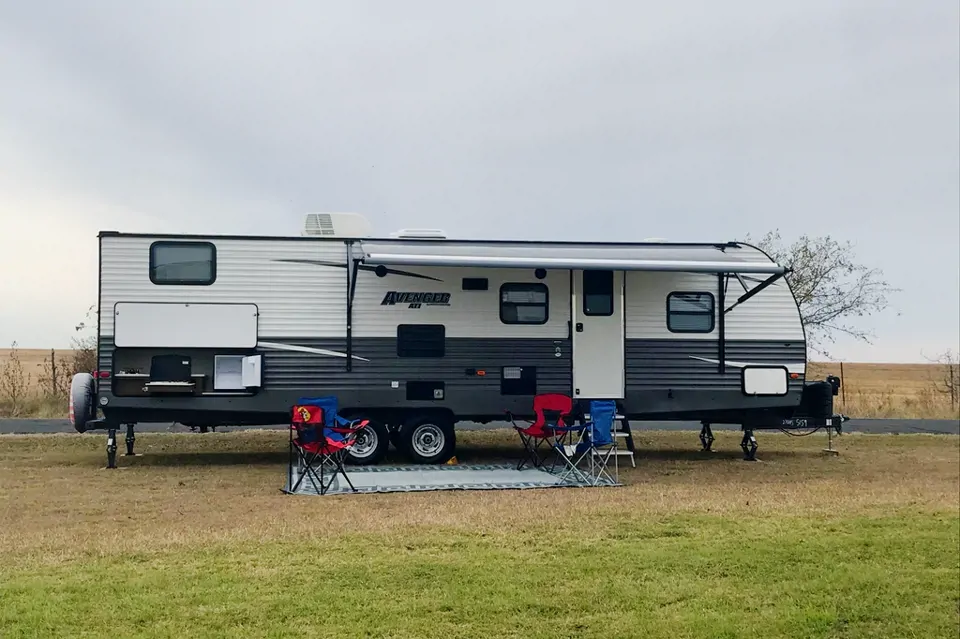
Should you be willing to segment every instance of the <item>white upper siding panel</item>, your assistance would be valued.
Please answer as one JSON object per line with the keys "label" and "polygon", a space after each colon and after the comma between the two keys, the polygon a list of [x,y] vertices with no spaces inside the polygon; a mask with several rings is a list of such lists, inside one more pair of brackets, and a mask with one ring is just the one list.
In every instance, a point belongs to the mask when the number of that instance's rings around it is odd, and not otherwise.
{"label": "white upper siding panel", "polygon": [[[712,294],[715,299],[715,312],[719,315],[718,280],[716,275],[681,273],[628,272],[626,276],[626,339],[664,339],[677,338],[678,334],[670,332],[667,327],[667,296],[672,292],[703,292]],[[779,340],[802,341],[804,334],[796,302],[785,280],[782,278],[725,315],[725,335],[727,340]],[[731,277],[727,284],[725,305],[730,308],[745,291],[736,277]],[[682,333],[682,339],[718,340],[719,322],[715,321],[712,333]],[[768,261],[767,257],[754,249],[744,248],[742,252],[742,259],[754,261]],[[748,287],[756,286],[765,276],[744,276]]]}
{"label": "white upper siding panel", "polygon": [[[549,271],[545,280],[537,280],[532,269],[397,267],[400,271],[425,275],[442,280],[437,281],[395,274],[389,274],[382,278],[369,271],[361,271],[358,275],[353,311],[353,336],[358,337],[395,337],[397,324],[435,323],[444,325],[447,337],[555,338],[562,339],[567,338],[570,313],[570,272],[565,270]],[[524,283],[543,283],[548,286],[549,321],[543,325],[525,325],[503,324],[500,319],[499,293],[501,284],[509,282]],[[438,292],[451,294],[450,306],[427,306],[411,309],[408,304],[381,305],[385,296],[389,291],[404,292]],[[488,291],[462,291],[462,279],[466,277],[488,279]]]}
{"label": "white upper siding panel", "polygon": [[279,260],[305,260],[345,264],[346,250],[343,243],[335,241],[310,241],[275,239],[215,239],[189,238],[213,243],[217,250],[217,278],[210,286],[155,285],[149,279],[149,248],[153,242],[167,239],[132,236],[108,236],[101,239],[101,332],[108,336],[113,334],[113,306],[118,301],[154,302],[228,302],[257,304],[259,311],[259,334],[261,338],[332,337],[345,335],[346,273],[343,267],[284,262]]}

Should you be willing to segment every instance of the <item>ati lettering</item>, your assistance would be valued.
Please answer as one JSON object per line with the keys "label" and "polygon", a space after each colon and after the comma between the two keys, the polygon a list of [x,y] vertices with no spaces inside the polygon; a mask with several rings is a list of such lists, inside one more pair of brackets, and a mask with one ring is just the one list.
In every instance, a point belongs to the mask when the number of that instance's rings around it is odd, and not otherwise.
{"label": "ati lettering", "polygon": [[410,308],[419,308],[423,305],[438,306],[449,306],[451,297],[451,293],[429,292],[399,292],[391,291],[386,294],[380,305],[385,305],[408,304]]}

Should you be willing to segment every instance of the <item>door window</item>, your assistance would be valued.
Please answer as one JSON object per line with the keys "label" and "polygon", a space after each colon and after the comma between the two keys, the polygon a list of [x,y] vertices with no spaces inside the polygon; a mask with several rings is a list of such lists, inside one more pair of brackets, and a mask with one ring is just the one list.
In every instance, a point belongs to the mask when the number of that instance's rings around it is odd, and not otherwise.
{"label": "door window", "polygon": [[607,270],[588,270],[583,272],[583,315],[588,316],[612,316],[614,311],[614,280],[613,271]]}

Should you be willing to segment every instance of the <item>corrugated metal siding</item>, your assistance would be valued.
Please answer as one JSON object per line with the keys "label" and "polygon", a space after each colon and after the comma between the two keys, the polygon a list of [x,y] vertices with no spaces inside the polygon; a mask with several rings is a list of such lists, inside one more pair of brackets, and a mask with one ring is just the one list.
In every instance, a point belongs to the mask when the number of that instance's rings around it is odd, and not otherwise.
{"label": "corrugated metal siding", "polygon": [[[437,281],[393,274],[382,278],[369,271],[361,271],[358,275],[353,312],[353,329],[355,337],[395,337],[397,325],[406,323],[443,324],[449,338],[552,338],[563,339],[567,337],[570,314],[570,271],[550,271],[544,280],[537,280],[532,269],[454,268],[421,268],[411,267],[397,270],[425,275],[441,280]],[[500,321],[499,292],[501,285],[509,282],[546,284],[548,288],[549,315],[547,323],[542,325],[519,325],[505,324]],[[450,306],[424,306],[411,310],[408,305],[381,305],[384,297],[389,291],[408,292],[443,292],[451,294]],[[487,278],[488,291],[462,291],[462,278]]]}
{"label": "corrugated metal siding", "polygon": [[[264,351],[264,388],[300,388],[330,382],[359,391],[391,391],[391,381],[434,380],[446,382],[448,388],[494,389],[499,395],[501,366],[537,366],[538,386],[547,392],[569,392],[571,387],[569,343],[556,343],[552,340],[484,339],[447,338],[444,358],[401,358],[397,356],[396,340],[388,338],[361,338],[354,341],[354,354],[371,361],[354,360],[352,372],[345,372],[345,359],[291,351]],[[296,340],[289,343],[299,346],[343,352],[346,346],[344,340]],[[467,369],[485,370],[486,375],[482,377],[466,375]]]}
{"label": "corrugated metal siding", "polygon": [[[715,341],[669,339],[665,340],[627,340],[626,384],[628,391],[634,390],[692,388],[701,389],[736,389],[739,393],[741,370],[728,362],[746,362],[759,364],[782,365],[790,364],[802,369],[805,365],[805,348],[803,342],[745,341],[726,343],[726,360],[728,364],[724,375],[718,374],[718,364],[695,359],[699,357],[716,360],[718,355],[718,349]],[[791,387],[803,385],[802,374],[801,379],[791,381]]]}
{"label": "corrugated metal siding", "polygon": [[[626,276],[626,334],[628,339],[675,339],[707,341],[717,341],[720,321],[716,321],[712,333],[678,335],[667,329],[667,296],[672,292],[705,292],[714,295],[716,314],[719,314],[718,277],[713,275],[678,273],[674,274],[662,273],[628,272]],[[804,337],[800,316],[795,300],[785,280],[781,279],[725,315],[725,334],[727,340],[779,340],[802,341]],[[743,288],[735,278],[730,278],[726,294],[726,304],[728,308],[744,293]],[[755,286],[759,282],[755,281],[747,281],[748,286]]]}
{"label": "corrugated metal siding", "polygon": [[344,335],[346,310],[346,268],[277,261],[281,259],[300,259],[345,264],[347,250],[341,241],[295,241],[279,239],[211,239],[217,249],[217,279],[210,286],[186,286],[154,285],[149,278],[149,247],[156,240],[148,237],[109,236],[101,239],[101,334],[109,336],[113,334],[113,305],[119,301],[158,302],[229,302],[256,303],[259,308],[259,331],[261,335],[333,337]]}

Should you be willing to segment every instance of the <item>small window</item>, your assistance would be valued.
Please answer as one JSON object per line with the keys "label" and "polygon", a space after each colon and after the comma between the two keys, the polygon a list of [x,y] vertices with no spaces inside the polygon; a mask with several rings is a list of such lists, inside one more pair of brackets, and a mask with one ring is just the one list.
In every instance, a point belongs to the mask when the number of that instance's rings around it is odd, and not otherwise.
{"label": "small window", "polygon": [[160,241],[152,244],[150,248],[149,271],[150,279],[154,284],[173,285],[210,285],[216,280],[216,250],[214,244],[207,242],[180,242]]}
{"label": "small window", "polygon": [[488,278],[462,278],[462,291],[484,291],[488,290]]}
{"label": "small window", "polygon": [[445,325],[398,325],[397,330],[397,357],[443,357],[445,353]]}
{"label": "small window", "polygon": [[588,270],[583,272],[583,313],[587,316],[612,316],[614,309],[614,282],[613,271],[607,270],[596,271]]}
{"label": "small window", "polygon": [[670,332],[683,333],[710,333],[714,327],[714,296],[710,293],[701,293],[673,292],[667,296],[667,325]]}
{"label": "small window", "polygon": [[506,324],[545,324],[548,319],[548,289],[546,285],[541,283],[506,283],[500,287],[500,320]]}

